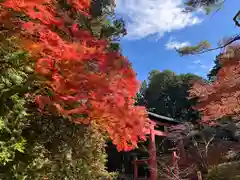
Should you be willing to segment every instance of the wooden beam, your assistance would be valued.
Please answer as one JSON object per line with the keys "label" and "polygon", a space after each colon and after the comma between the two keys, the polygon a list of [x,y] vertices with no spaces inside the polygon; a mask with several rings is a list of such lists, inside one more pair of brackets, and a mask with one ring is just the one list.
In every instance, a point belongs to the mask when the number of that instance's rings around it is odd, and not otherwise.
{"label": "wooden beam", "polygon": [[167,133],[159,130],[153,130],[154,135],[161,136],[167,136]]}
{"label": "wooden beam", "polygon": [[149,159],[144,159],[146,160],[135,160],[133,161],[137,164],[141,164],[148,163]]}
{"label": "wooden beam", "polygon": [[150,130],[145,131],[147,135],[148,134],[154,133],[152,134],[159,136],[165,136],[163,137],[167,136],[167,132],[162,131],[158,130],[154,130],[153,128]]}
{"label": "wooden beam", "polygon": [[[161,122],[156,121],[156,124],[160,126],[164,126],[168,127],[172,125],[173,124]],[[156,120],[151,120],[154,121]]]}

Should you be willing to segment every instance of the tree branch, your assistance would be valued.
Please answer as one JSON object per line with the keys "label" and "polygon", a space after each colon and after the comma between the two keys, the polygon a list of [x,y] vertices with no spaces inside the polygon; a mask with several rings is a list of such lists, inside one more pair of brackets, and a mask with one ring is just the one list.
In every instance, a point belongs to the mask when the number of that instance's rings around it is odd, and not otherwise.
{"label": "tree branch", "polygon": [[[221,46],[219,46],[215,48],[205,49],[201,51],[197,52],[190,52],[186,54],[191,54],[195,55],[197,54],[201,54],[212,51],[224,48],[229,45],[236,41],[240,40],[240,35],[238,35],[236,36],[226,43]],[[238,20],[238,17],[240,17],[240,9],[233,18],[233,20],[236,26],[239,27],[240,27],[240,20]],[[181,47],[180,49],[174,48],[177,50],[175,51],[181,52]],[[219,10],[218,8],[217,12]]]}
{"label": "tree branch", "polygon": [[[198,52],[194,52],[196,53],[193,52],[192,54],[201,54],[212,51],[224,48],[229,45],[239,40],[240,40],[240,35],[238,35],[223,45],[219,46],[215,48],[206,49],[202,51]],[[240,11],[239,12],[240,14]]]}
{"label": "tree branch", "polygon": [[214,139],[215,137],[215,133],[212,137],[207,143],[205,148],[206,156],[208,156],[208,148],[210,144]]}
{"label": "tree branch", "polygon": [[218,12],[219,12],[222,7],[226,1],[227,0],[223,0],[220,4],[220,7],[215,10],[217,11],[214,11],[211,17],[212,17]]}
{"label": "tree branch", "polygon": [[235,22],[236,26],[240,27],[240,22],[238,20],[238,16],[240,16],[240,9],[234,17],[233,20]]}
{"label": "tree branch", "polygon": [[[238,35],[231,40],[225,44],[221,46],[215,48],[207,49],[198,53],[195,54],[201,54],[207,52],[216,50],[224,48],[229,45],[236,41],[240,40],[240,35]],[[238,16],[240,16],[240,10],[239,10],[234,17],[233,20],[235,22],[236,26],[240,27],[240,22],[238,20]]]}

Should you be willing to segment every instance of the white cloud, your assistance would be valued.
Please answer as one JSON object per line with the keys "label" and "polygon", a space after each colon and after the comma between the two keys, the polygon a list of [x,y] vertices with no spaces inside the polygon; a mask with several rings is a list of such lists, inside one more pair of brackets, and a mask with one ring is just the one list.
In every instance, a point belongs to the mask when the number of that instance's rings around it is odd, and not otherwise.
{"label": "white cloud", "polygon": [[176,41],[171,38],[170,39],[166,44],[165,47],[167,48],[165,49],[171,50],[181,48],[187,46],[191,45],[189,44],[191,43],[187,41],[183,42],[180,42]]}
{"label": "white cloud", "polygon": [[188,68],[191,69],[200,69],[198,68],[205,70],[203,71],[207,70],[207,71],[211,70],[214,65],[214,64],[212,61],[209,65],[209,62],[205,62],[200,60],[201,59],[197,59],[192,62],[194,64],[189,65]]}
{"label": "white cloud", "polygon": [[203,64],[202,64],[199,66],[204,69],[209,69],[211,67]]}
{"label": "white cloud", "polygon": [[203,20],[191,13],[186,13],[182,12],[183,0],[116,0],[117,7],[116,12],[125,18],[128,32],[128,38],[133,39],[138,39],[146,37],[150,35],[156,35],[161,38],[164,34],[164,33],[185,28],[185,27],[194,25],[199,23]]}
{"label": "white cloud", "polygon": [[201,64],[201,60],[197,59],[198,60],[194,60],[193,63],[196,64]]}

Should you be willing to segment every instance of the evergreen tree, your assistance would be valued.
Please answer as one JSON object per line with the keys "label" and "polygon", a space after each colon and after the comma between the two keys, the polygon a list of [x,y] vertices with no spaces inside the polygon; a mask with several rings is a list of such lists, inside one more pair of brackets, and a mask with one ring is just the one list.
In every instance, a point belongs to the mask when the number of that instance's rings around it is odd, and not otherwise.
{"label": "evergreen tree", "polygon": [[189,121],[193,120],[196,121],[199,117],[198,112],[194,110],[191,106],[195,105],[196,100],[188,100],[189,93],[188,92],[193,83],[196,81],[202,80],[202,78],[193,74],[182,74],[178,75],[173,72],[169,70],[165,70],[161,72],[157,70],[154,70],[149,73],[148,81],[143,81],[142,86],[137,96],[136,104],[141,105],[147,107],[149,111],[159,114],[178,119],[176,120]]}

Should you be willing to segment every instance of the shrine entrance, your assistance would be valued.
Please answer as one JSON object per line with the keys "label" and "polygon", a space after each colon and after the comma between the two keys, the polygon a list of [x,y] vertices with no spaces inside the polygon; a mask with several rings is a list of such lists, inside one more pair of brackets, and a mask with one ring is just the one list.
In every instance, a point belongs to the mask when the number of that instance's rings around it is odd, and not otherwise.
{"label": "shrine entrance", "polygon": [[[157,180],[157,158],[156,151],[155,136],[166,137],[167,135],[167,127],[178,124],[180,123],[174,119],[159,115],[149,112],[149,117],[151,121],[151,127],[148,133],[149,135],[148,155],[149,155],[147,159],[139,159],[135,158],[133,162],[134,170],[134,180]],[[141,167],[146,167],[147,170],[143,172],[147,172],[147,177],[145,174],[145,177],[141,176],[141,173],[139,173],[139,170],[141,170]],[[173,161],[172,163],[176,165],[176,160],[177,156],[175,151],[173,151]]]}
{"label": "shrine entrance", "polygon": [[[149,112],[148,115],[152,123],[152,127],[148,134],[148,140],[141,145],[145,148],[139,148],[129,152],[118,152],[115,146],[110,142],[108,143],[107,148],[108,157],[107,166],[109,172],[119,172],[120,176],[119,180],[130,178],[128,179],[141,180],[157,180],[157,164],[156,145],[155,141],[159,142],[163,139],[168,135],[167,129],[171,126],[179,124],[179,122],[171,118],[159,115]],[[177,153],[171,151],[167,151],[172,153],[171,158],[171,164],[173,163]],[[172,146],[167,143],[167,147]]]}

